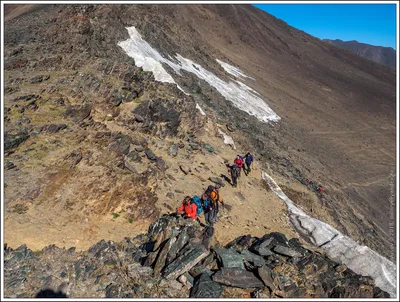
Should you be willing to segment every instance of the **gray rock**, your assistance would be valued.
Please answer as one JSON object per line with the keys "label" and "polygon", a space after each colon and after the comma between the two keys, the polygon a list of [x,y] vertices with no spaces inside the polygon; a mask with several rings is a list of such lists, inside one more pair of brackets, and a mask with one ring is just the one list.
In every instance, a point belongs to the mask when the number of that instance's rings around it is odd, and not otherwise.
{"label": "gray rock", "polygon": [[143,152],[144,150],[145,149],[141,146],[137,146],[136,148],[135,146],[135,151],[139,152]]}
{"label": "gray rock", "polygon": [[244,269],[243,256],[237,252],[231,249],[219,248],[214,248],[214,250],[220,259],[223,267],[230,267],[228,268],[234,267]]}
{"label": "gray rock", "polygon": [[25,131],[14,135],[5,133],[4,136],[4,151],[7,151],[11,149],[15,148],[30,137],[29,136]]}
{"label": "gray rock", "polygon": [[142,115],[136,114],[135,115],[135,120],[139,123],[143,123],[145,121],[144,117],[140,116]]}
{"label": "gray rock", "polygon": [[195,266],[189,271],[189,274],[195,278],[196,278],[201,275],[201,274],[206,273],[211,276],[213,273],[210,269],[200,264],[199,264]]}
{"label": "gray rock", "polygon": [[285,256],[294,257],[301,257],[302,255],[302,254],[294,250],[282,245],[278,245],[273,248],[273,250],[274,252]]}
{"label": "gray rock", "polygon": [[150,149],[146,148],[148,149],[145,149],[145,153],[148,159],[154,161],[158,160],[157,159],[157,157]]}
{"label": "gray rock", "polygon": [[165,172],[168,168],[168,166],[166,162],[160,157],[158,157],[156,161],[156,165],[159,170],[163,172]]}
{"label": "gray rock", "polygon": [[159,252],[150,252],[147,256],[143,264],[145,266],[149,266],[149,267],[153,265],[157,257],[158,253]]}
{"label": "gray rock", "polygon": [[214,281],[225,285],[242,288],[259,288],[264,287],[264,283],[260,280],[252,273],[243,269],[237,268],[227,268],[223,267],[220,271],[213,275],[213,279]]}
{"label": "gray rock", "polygon": [[198,279],[196,280],[190,293],[190,298],[219,298],[221,295],[223,291],[223,287],[219,284],[211,279],[210,275],[206,273],[202,273]]}
{"label": "gray rock", "polygon": [[220,184],[222,188],[223,187],[225,186],[225,184],[220,178],[216,177],[210,177],[209,180],[217,184]]}
{"label": "gray rock", "polygon": [[76,105],[68,107],[65,113],[65,114],[67,117],[71,117],[74,121],[76,123],[82,122],[84,120],[89,117],[91,112],[92,106],[91,104],[85,104],[83,105]]}
{"label": "gray rock", "polygon": [[189,143],[190,148],[193,150],[200,150],[201,148],[201,147],[199,144],[195,143]]}
{"label": "gray rock", "polygon": [[259,267],[263,266],[265,263],[264,258],[261,256],[255,254],[247,250],[242,250],[241,253],[243,257],[246,261],[251,262],[254,266]]}
{"label": "gray rock", "polygon": [[258,245],[256,246],[252,249],[252,250],[259,254],[259,255],[264,256],[269,256],[274,254],[269,248],[263,247],[259,245]]}
{"label": "gray rock", "polygon": [[205,148],[208,152],[213,153],[215,149],[211,145],[207,144],[204,145],[204,150]]}
{"label": "gray rock", "polygon": [[272,292],[275,288],[274,281],[271,269],[267,266],[264,265],[264,266],[258,268],[258,274],[265,285],[269,287],[269,288]]}
{"label": "gray rock", "polygon": [[173,261],[184,246],[188,243],[189,239],[189,234],[185,231],[187,230],[182,230],[184,231],[181,231],[177,238],[176,242],[172,245],[169,251],[167,258],[167,263],[169,263]]}
{"label": "gray rock", "polygon": [[170,192],[169,191],[166,195],[166,197],[168,197],[170,199],[174,199],[175,197],[174,193]]}
{"label": "gray rock", "polygon": [[12,162],[8,161],[4,164],[4,168],[7,170],[10,170],[16,168],[16,165]]}
{"label": "gray rock", "polygon": [[109,145],[109,149],[119,155],[127,155],[129,152],[131,142],[132,144],[132,139],[131,137],[124,134],[118,133],[113,133],[112,136],[112,140],[110,144]]}
{"label": "gray rock", "polygon": [[59,132],[59,131],[67,128],[67,125],[65,124],[52,124],[48,126],[47,127],[47,132],[51,133],[55,133]]}
{"label": "gray rock", "polygon": [[154,276],[158,276],[164,267],[166,263],[168,253],[170,250],[171,246],[175,243],[176,239],[176,237],[170,237],[164,245],[160,252],[158,253],[158,257],[155,263],[154,268]]}
{"label": "gray rock", "polygon": [[175,279],[179,276],[188,271],[194,266],[207,256],[209,252],[204,246],[200,245],[201,246],[195,246],[193,249],[177,258],[165,268],[163,276],[168,279]]}
{"label": "gray rock", "polygon": [[137,162],[141,162],[142,160],[141,156],[140,155],[137,151],[134,151],[130,152],[127,156],[127,158],[130,160],[128,161]]}

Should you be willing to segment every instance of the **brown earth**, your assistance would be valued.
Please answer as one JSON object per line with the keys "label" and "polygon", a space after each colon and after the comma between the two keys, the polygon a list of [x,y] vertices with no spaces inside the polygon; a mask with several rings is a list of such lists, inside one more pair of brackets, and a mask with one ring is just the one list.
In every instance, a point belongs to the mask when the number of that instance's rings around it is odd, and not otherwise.
{"label": "brown earth", "polygon": [[[58,133],[41,133],[21,143],[13,153],[5,154],[5,161],[12,161],[19,168],[5,171],[5,241],[12,247],[29,242],[33,249],[56,243],[84,248],[101,239],[119,240],[125,236],[141,233],[148,225],[149,220],[144,213],[154,204],[158,207],[152,217],[176,207],[184,194],[199,194],[208,183],[191,174],[183,177],[177,162],[198,167],[201,179],[226,172],[221,158],[232,159],[235,154],[255,150],[257,170],[236,189],[223,188],[223,195],[232,210],[225,213],[216,232],[218,239],[225,242],[244,233],[259,235],[276,230],[293,237],[293,231],[287,221],[283,204],[260,183],[260,171],[267,168],[289,196],[308,213],[330,223],[346,234],[392,259],[394,255],[390,252],[394,237],[390,230],[390,215],[395,210],[390,203],[390,175],[394,173],[396,165],[396,104],[395,73],[379,65],[322,42],[251,6],[243,5],[164,5],[160,6],[130,5],[42,5],[25,14],[28,9],[21,7],[6,11],[5,36],[5,87],[4,106],[11,109],[6,116],[5,131],[12,134],[22,127],[34,129],[43,125],[65,123],[69,128]],[[260,93],[282,120],[274,125],[263,124],[236,109],[214,90],[191,75],[175,78],[192,96],[186,97],[169,85],[154,82],[150,75],[137,71],[132,79],[128,69],[133,63],[116,44],[127,37],[127,26],[136,26],[145,40],[165,55],[179,53],[226,79],[227,75],[214,59],[219,59],[236,66],[255,79],[244,82]],[[234,123],[238,130],[231,134],[239,148],[236,152],[223,145],[221,139],[214,136],[213,125],[207,133],[196,134],[196,139],[209,143],[219,151],[214,154],[195,154],[186,146],[183,153],[174,158],[166,155],[169,142],[185,141],[190,118],[182,118],[177,135],[163,136],[145,131],[132,121],[131,111],[141,103],[159,98],[191,104],[180,110],[190,112],[196,101],[205,109],[214,123]],[[162,156],[169,166],[167,171],[161,172],[141,154],[144,166],[158,171],[141,180],[128,171],[116,168],[122,157],[109,150],[110,142],[95,137],[98,131],[120,132],[136,138],[145,138],[156,156]],[[93,105],[87,127],[65,116],[66,107],[88,103]],[[114,101],[113,89],[122,95],[127,81],[140,91],[139,96],[133,100],[114,107],[109,103]],[[298,174],[324,185],[325,192],[319,197],[298,183],[294,176]],[[38,110],[29,109],[23,101],[13,101],[16,97],[39,93]],[[83,159],[71,169],[71,157],[79,149]],[[49,74],[50,80],[31,84],[32,77]],[[173,201],[166,202],[165,194],[170,191],[176,195]],[[14,207],[19,204],[29,208],[24,215]],[[41,192],[36,198],[27,197],[39,187]],[[142,204],[138,198],[144,194],[151,202]],[[184,193],[174,193],[173,187],[185,187]],[[127,221],[134,212],[140,212],[131,224]],[[60,97],[65,99],[65,108],[56,102]],[[20,31],[30,25],[33,31]],[[161,130],[164,122],[155,122]],[[240,200],[239,191],[246,200]]]}

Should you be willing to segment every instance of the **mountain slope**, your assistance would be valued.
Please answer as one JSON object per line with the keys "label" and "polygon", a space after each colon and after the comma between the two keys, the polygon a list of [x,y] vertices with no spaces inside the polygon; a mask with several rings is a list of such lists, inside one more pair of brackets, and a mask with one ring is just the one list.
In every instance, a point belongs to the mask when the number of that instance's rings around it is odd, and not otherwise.
{"label": "mountain slope", "polygon": [[[140,234],[154,217],[174,209],[184,195],[198,194],[208,183],[207,178],[225,173],[224,158],[231,160],[236,154],[254,150],[258,167],[254,176],[241,180],[243,186],[236,190],[226,186],[224,194],[232,208],[217,229],[217,238],[226,243],[246,231],[260,235],[266,229],[294,235],[284,215],[285,209],[276,196],[265,189],[259,173],[264,169],[271,170],[287,194],[308,213],[328,222],[346,234],[392,259],[395,254],[389,249],[394,239],[388,218],[392,210],[389,201],[388,178],[395,168],[395,110],[396,106],[395,73],[379,65],[320,41],[251,6],[241,5],[44,5],[5,23],[5,130],[11,147],[5,155],[9,170],[5,170],[6,239],[16,245],[28,240],[39,242],[38,249],[57,240],[61,244],[86,248],[100,239],[120,240],[129,233]],[[215,59],[234,65],[254,79],[246,78],[243,82],[256,91],[282,119],[276,123],[263,123],[234,106],[205,81],[188,72],[176,73],[169,66],[164,66],[187,95],[173,84],[157,82],[152,74],[139,68],[118,44],[130,38],[126,27],[136,27],[142,38],[166,58],[177,53],[195,62],[227,82],[231,76]],[[238,147],[236,151],[224,145],[215,128],[227,125],[235,131],[230,133]],[[319,196],[297,182],[307,177],[323,185],[325,189]],[[196,110],[196,102],[206,111],[211,124]],[[183,142],[176,158],[169,150]],[[203,147],[210,143],[216,150],[210,154]],[[191,168],[192,173],[184,174],[180,168]]]}
{"label": "mountain slope", "polygon": [[390,47],[386,47],[376,46],[355,41],[343,41],[339,39],[334,40],[326,39],[321,40],[330,44],[349,50],[364,58],[371,60],[378,63],[389,67],[396,70],[396,51]]}

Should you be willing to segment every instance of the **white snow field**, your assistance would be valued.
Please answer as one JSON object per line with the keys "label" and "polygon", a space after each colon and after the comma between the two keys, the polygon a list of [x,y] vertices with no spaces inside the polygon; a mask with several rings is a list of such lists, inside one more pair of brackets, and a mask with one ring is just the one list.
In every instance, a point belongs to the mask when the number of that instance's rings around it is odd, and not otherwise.
{"label": "white snow field", "polygon": [[[262,122],[275,122],[281,119],[254,90],[237,80],[226,82],[218,77],[213,73],[205,69],[197,63],[185,58],[178,54],[173,58],[169,56],[170,59],[165,58],[156,50],[143,40],[141,36],[134,26],[127,28],[130,38],[117,44],[131,57],[135,60],[136,66],[141,67],[146,71],[150,71],[154,73],[155,80],[163,82],[176,83],[172,77],[163,67],[161,63],[167,64],[180,76],[180,69],[193,73],[199,78],[206,81],[209,85],[213,87],[226,99],[232,102],[234,106],[242,110],[255,117]],[[225,65],[220,64],[231,74],[235,76],[246,77],[240,70],[226,63],[221,62]]]}
{"label": "white snow field", "polygon": [[330,258],[337,260],[345,264],[351,269],[358,274],[370,276],[375,280],[376,286],[389,293],[392,298],[397,298],[396,275],[396,265],[376,252],[365,246],[360,245],[331,226],[317,219],[310,217],[293,203],[270,176],[266,173],[262,171],[262,179],[268,184],[272,191],[278,195],[287,204],[290,222],[295,226],[296,230],[308,238],[317,246],[322,247]]}
{"label": "white snow field", "polygon": [[224,144],[231,146],[235,151],[236,149],[236,147],[232,137],[228,135],[218,128],[217,130],[220,135],[222,135],[224,142]]}
{"label": "white snow field", "polygon": [[255,79],[246,75],[238,68],[231,65],[220,60],[216,59],[217,62],[223,67],[225,71],[232,75],[233,75],[237,78],[249,78],[254,80]]}

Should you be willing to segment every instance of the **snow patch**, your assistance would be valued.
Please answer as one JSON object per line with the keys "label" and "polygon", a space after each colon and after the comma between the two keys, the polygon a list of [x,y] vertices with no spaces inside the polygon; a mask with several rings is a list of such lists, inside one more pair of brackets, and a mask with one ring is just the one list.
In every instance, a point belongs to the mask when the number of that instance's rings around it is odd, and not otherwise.
{"label": "snow patch", "polygon": [[396,298],[396,265],[369,248],[358,244],[350,238],[344,235],[330,225],[309,216],[292,202],[271,177],[266,173],[262,171],[262,179],[268,184],[272,191],[278,195],[287,205],[290,219],[297,231],[307,237],[316,245],[325,249],[328,256],[345,264],[351,269],[358,274],[370,276],[375,280],[375,284],[383,290],[388,292],[392,298]]}
{"label": "snow patch", "polygon": [[206,116],[206,114],[198,104],[196,102],[196,108],[199,110],[201,115]]}
{"label": "snow patch", "polygon": [[[181,70],[193,73],[199,78],[205,81],[211,86],[215,88],[224,98],[232,102],[234,106],[242,110],[255,117],[262,122],[280,121],[280,117],[272,110],[256,92],[246,85],[236,80],[232,81],[226,82],[219,78],[213,73],[205,69],[200,65],[178,54],[173,58],[168,54],[169,59],[163,57],[158,51],[153,48],[145,41],[141,37],[135,27],[127,28],[130,39],[117,43],[130,57],[134,58],[136,65],[143,68],[144,70],[153,72],[154,76],[157,81],[175,83],[174,79],[170,76],[162,66],[162,63],[166,64],[174,70],[179,76]],[[242,74],[239,69],[235,71],[235,67],[231,66],[230,70],[238,75]]]}
{"label": "snow patch", "polygon": [[223,68],[226,72],[236,77],[237,78],[249,78],[253,80],[255,80],[255,79],[244,74],[240,69],[222,61],[218,59],[215,60],[223,67]]}
{"label": "snow patch", "polygon": [[230,145],[235,151],[236,149],[236,147],[232,137],[226,134],[221,130],[219,128],[217,129],[219,134],[223,136],[224,142],[226,145]]}

